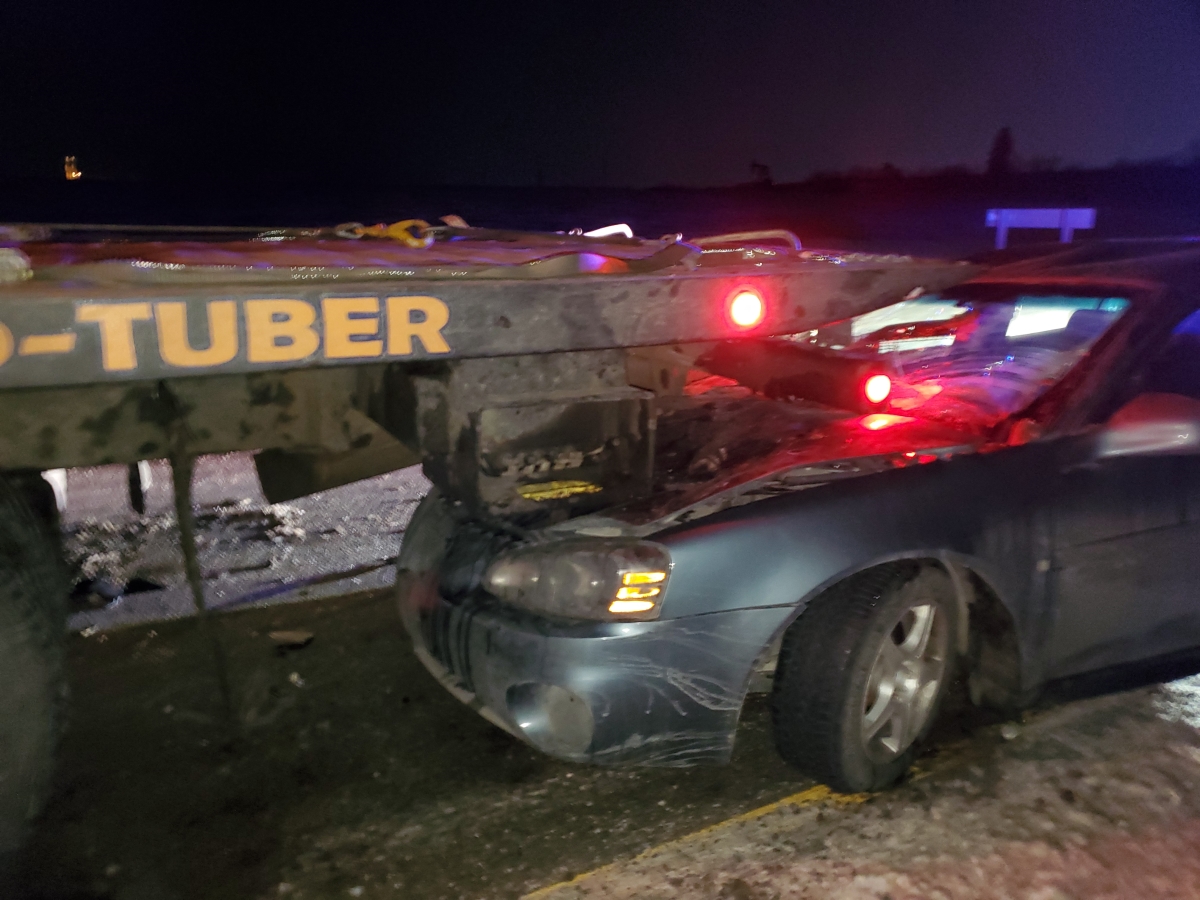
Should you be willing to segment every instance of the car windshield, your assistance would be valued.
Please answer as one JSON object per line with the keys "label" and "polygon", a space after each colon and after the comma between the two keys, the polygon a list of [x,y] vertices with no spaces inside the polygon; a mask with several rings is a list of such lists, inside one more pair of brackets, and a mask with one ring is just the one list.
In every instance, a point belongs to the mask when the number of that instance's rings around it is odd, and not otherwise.
{"label": "car windshield", "polygon": [[911,299],[794,337],[799,340],[831,351],[880,357],[894,373],[890,408],[929,417],[966,416],[995,422],[1022,409],[1062,377],[1085,354],[1127,309],[1130,301],[1121,297],[1091,297],[1041,294],[1016,294],[992,299],[931,295]]}

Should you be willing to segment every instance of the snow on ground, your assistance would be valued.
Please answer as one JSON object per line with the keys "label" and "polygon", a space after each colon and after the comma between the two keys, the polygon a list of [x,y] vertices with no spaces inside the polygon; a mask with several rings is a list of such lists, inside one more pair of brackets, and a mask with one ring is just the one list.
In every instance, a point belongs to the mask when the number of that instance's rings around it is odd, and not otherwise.
{"label": "snow on ground", "polygon": [[[429,486],[417,466],[281,504],[269,505],[263,497],[250,453],[233,453],[198,459],[193,487],[201,568],[205,578],[206,603],[213,609],[284,602],[348,593],[391,584],[402,532]],[[82,598],[68,625],[73,630],[98,629],[192,615],[193,602],[183,574],[169,465],[162,461],[153,463],[145,515],[138,516],[129,505],[126,467],[114,466],[74,469],[68,472],[67,507],[62,516],[66,554],[76,579],[102,579],[119,587],[138,579],[133,587],[161,587],[124,594],[104,607],[98,597]]]}

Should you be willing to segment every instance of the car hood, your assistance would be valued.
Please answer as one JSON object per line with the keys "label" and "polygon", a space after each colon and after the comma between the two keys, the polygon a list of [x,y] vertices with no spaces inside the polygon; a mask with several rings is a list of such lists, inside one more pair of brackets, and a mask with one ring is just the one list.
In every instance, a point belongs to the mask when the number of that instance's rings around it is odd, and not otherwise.
{"label": "car hood", "polygon": [[655,486],[649,497],[556,525],[551,531],[600,536],[645,535],[759,499],[901,467],[920,465],[955,455],[977,451],[986,443],[989,423],[965,417],[943,421],[896,412],[854,415],[790,401],[768,399],[734,386],[696,398],[684,398],[659,414]]}

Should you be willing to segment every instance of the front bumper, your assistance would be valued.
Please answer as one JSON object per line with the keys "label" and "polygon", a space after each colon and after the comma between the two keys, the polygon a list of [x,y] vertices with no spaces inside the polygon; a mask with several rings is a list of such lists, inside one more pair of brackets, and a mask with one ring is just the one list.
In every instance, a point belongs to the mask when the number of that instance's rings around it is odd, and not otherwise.
{"label": "front bumper", "polygon": [[452,604],[437,594],[433,579],[407,574],[399,587],[400,609],[420,660],[452,693],[492,722],[550,755],[581,762],[675,766],[729,761],[737,724],[751,671],[793,609],[783,607],[739,610],[684,618],[644,622],[557,624],[480,597]]}

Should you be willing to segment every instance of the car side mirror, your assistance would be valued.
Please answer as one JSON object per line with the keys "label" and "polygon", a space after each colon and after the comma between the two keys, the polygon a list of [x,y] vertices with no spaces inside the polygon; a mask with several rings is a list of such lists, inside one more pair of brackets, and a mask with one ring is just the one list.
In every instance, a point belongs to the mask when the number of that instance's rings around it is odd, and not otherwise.
{"label": "car side mirror", "polygon": [[1129,456],[1148,456],[1193,455],[1200,454],[1200,401],[1180,395],[1164,393],[1145,393],[1136,397],[1116,412],[1100,433],[1096,454],[1099,459]]}

